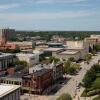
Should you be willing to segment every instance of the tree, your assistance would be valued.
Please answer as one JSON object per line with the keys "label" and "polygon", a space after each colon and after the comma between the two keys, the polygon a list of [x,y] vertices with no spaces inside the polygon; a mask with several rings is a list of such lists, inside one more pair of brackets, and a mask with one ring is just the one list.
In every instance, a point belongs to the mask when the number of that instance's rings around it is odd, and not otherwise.
{"label": "tree", "polygon": [[14,65],[22,65],[26,67],[27,66],[27,62],[25,61],[18,61],[14,62]]}
{"label": "tree", "polygon": [[72,100],[72,97],[68,94],[64,93],[60,95],[61,96],[56,99],[58,100]]}
{"label": "tree", "polygon": [[71,65],[73,66],[71,67],[73,67],[77,70],[79,70],[81,68],[80,65],[80,64],[75,63]]}
{"label": "tree", "polygon": [[74,57],[70,57],[69,60],[73,62],[75,61]]}
{"label": "tree", "polygon": [[86,61],[90,61],[92,59],[92,55],[89,53],[85,55],[85,59]]}
{"label": "tree", "polygon": [[94,49],[97,53],[100,49],[100,44],[96,44],[95,46],[94,44],[93,51]]}
{"label": "tree", "polygon": [[87,72],[83,79],[84,85],[86,88],[90,87],[92,82],[95,80],[96,76],[96,72],[93,66],[92,66],[90,70],[88,71]]}
{"label": "tree", "polygon": [[68,70],[68,74],[72,75],[75,74],[76,70],[76,68],[74,67],[69,67]]}
{"label": "tree", "polygon": [[59,60],[60,62],[60,59],[52,56],[50,57],[49,58],[50,63],[52,63],[54,61],[56,64]]}
{"label": "tree", "polygon": [[71,65],[71,61],[69,60],[65,62],[64,63],[64,73],[68,74],[68,69],[69,69]]}
{"label": "tree", "polygon": [[14,49],[10,49],[8,48],[2,52],[7,53],[19,53],[20,51],[20,49],[18,48]]}

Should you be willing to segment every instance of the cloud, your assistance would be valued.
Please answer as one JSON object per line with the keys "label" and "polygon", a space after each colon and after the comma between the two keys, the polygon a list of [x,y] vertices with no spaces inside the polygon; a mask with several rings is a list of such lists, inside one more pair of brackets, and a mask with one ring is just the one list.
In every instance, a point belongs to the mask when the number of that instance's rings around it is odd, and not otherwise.
{"label": "cloud", "polygon": [[37,3],[79,3],[84,1],[88,1],[86,0],[32,0],[35,1]]}
{"label": "cloud", "polygon": [[70,18],[74,18],[88,16],[95,14],[94,13],[87,11],[75,11],[77,12],[73,11],[65,11],[61,12],[40,12],[26,13],[1,13],[0,15],[0,19],[13,21],[22,20],[20,21],[29,20],[42,20],[57,19],[61,19]]}
{"label": "cloud", "polygon": [[[0,4],[0,10],[4,10],[4,9],[16,8],[16,7],[21,7],[21,6],[28,6],[28,5],[31,5],[35,3],[37,4],[47,4],[48,3],[48,4],[52,4],[52,3],[80,3],[80,2],[87,1],[87,0],[16,0],[16,1],[9,1],[9,3],[5,1],[5,3],[2,4],[2,3]],[[0,2],[1,2],[1,1]]]}
{"label": "cloud", "polygon": [[0,9],[6,9],[18,7],[21,5],[17,3],[13,3],[11,4],[0,4]]}

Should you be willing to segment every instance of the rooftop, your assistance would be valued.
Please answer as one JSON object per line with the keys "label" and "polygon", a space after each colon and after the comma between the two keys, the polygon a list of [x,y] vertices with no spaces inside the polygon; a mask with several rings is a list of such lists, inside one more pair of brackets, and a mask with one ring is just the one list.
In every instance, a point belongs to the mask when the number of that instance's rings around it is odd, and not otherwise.
{"label": "rooftop", "polygon": [[22,77],[28,73],[28,69],[24,69],[22,70],[17,72],[12,75],[9,75],[5,77],[1,77],[1,79],[9,80],[18,81],[22,81]]}
{"label": "rooftop", "polygon": [[38,70],[35,72],[28,75],[23,76],[23,78],[31,78],[32,75],[35,75],[33,76],[38,77],[44,75],[44,74],[49,72],[51,70],[49,69],[44,68],[40,70]]}
{"label": "rooftop", "polygon": [[46,43],[49,45],[62,45],[62,43],[59,43],[51,42]]}
{"label": "rooftop", "polygon": [[41,76],[49,71],[49,69],[44,68],[38,71],[34,72],[34,76]]}
{"label": "rooftop", "polygon": [[16,56],[20,56],[27,57],[32,57],[38,55],[35,53],[17,53]]}
{"label": "rooftop", "polygon": [[62,48],[48,48],[43,51],[50,51],[54,52],[59,51],[64,49]]}
{"label": "rooftop", "polygon": [[60,53],[61,54],[75,54],[79,52],[77,51],[73,51],[75,50],[71,51],[73,50],[67,50]]}
{"label": "rooftop", "polygon": [[44,69],[53,69],[53,67],[57,67],[58,65],[62,64],[60,61],[59,62],[55,64],[54,62],[47,64],[39,64],[30,68],[29,69],[29,73],[31,73],[43,70]]}
{"label": "rooftop", "polygon": [[4,95],[5,96],[10,93],[19,88],[21,87],[17,85],[4,84],[0,84],[0,97],[1,99]]}
{"label": "rooftop", "polygon": [[14,54],[6,53],[1,53],[0,51],[0,58],[4,57],[13,56],[14,56]]}

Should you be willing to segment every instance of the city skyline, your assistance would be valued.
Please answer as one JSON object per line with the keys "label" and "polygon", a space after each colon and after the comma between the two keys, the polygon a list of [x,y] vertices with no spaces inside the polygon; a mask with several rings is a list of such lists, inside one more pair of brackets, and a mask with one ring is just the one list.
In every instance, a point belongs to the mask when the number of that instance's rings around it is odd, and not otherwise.
{"label": "city skyline", "polygon": [[0,0],[0,28],[5,27],[16,28],[14,29],[21,30],[56,30],[61,31],[59,30],[70,31],[91,31],[100,31],[100,18],[99,20],[100,12],[99,13],[100,8],[99,5],[100,1],[98,0],[60,0]]}

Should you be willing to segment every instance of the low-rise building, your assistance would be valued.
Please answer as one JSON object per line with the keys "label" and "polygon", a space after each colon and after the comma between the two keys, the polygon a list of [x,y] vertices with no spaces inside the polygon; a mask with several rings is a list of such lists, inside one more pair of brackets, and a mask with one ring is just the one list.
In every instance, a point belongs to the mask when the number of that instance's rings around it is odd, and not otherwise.
{"label": "low-rise building", "polygon": [[59,53],[65,50],[66,49],[60,48],[46,48],[48,49],[44,49],[44,52],[46,56],[55,56],[57,54],[55,53]]}
{"label": "low-rise building", "polygon": [[16,85],[12,85],[4,84],[0,84],[0,100],[20,100],[20,86]]}
{"label": "low-rise building", "polygon": [[58,58],[66,59],[66,60],[70,58],[74,58],[76,61],[80,59],[81,57],[81,52],[80,51],[72,50],[66,50],[62,52],[56,54],[55,56]]}
{"label": "low-rise building", "polygon": [[14,42],[10,41],[12,42],[7,42],[8,45],[12,45],[11,44],[15,45],[21,50],[32,49],[33,45],[33,42],[24,41],[22,42]]}
{"label": "low-rise building", "polygon": [[17,59],[21,61],[26,61],[27,62],[29,67],[31,67],[35,64],[39,63],[39,55],[34,53],[30,54],[19,53],[17,54],[16,55]]}
{"label": "low-rise building", "polygon": [[66,41],[67,49],[65,50],[69,50],[78,51],[81,53],[80,59],[84,59],[85,55],[89,52],[89,46],[87,42],[83,41]]}
{"label": "low-rise building", "polygon": [[[25,75],[28,74],[28,69],[27,68],[13,73],[13,72],[11,73],[11,72],[8,75],[5,76],[5,75],[1,75],[1,77],[0,77],[0,83],[5,83],[5,84],[13,84],[13,85],[19,85],[22,86],[22,77]],[[12,70],[11,71],[12,71]]]}
{"label": "low-rise building", "polygon": [[62,78],[63,76],[63,63],[59,62],[55,64],[54,61],[52,63],[46,64],[39,64],[33,67],[29,68],[29,73],[31,73],[44,69],[44,68],[53,70],[53,74],[52,72],[53,75],[53,79],[54,81]]}
{"label": "low-rise building", "polygon": [[47,43],[48,47],[57,48],[64,48],[63,43],[55,42],[49,42]]}
{"label": "low-rise building", "polygon": [[52,74],[52,70],[50,69],[43,68],[43,69],[33,72],[33,73],[22,77],[22,83],[23,89],[28,90],[29,90],[35,93],[42,94],[45,89],[47,89],[51,84],[52,86],[53,75]]}
{"label": "low-rise building", "polygon": [[10,64],[14,62],[15,58],[15,55],[14,54],[4,53],[0,53],[0,70],[4,70],[8,68]]}
{"label": "low-rise building", "polygon": [[86,43],[87,44],[91,47],[93,48],[93,45],[95,45],[99,43],[100,43],[100,36],[98,35],[91,35],[91,36],[84,39],[84,40]]}

